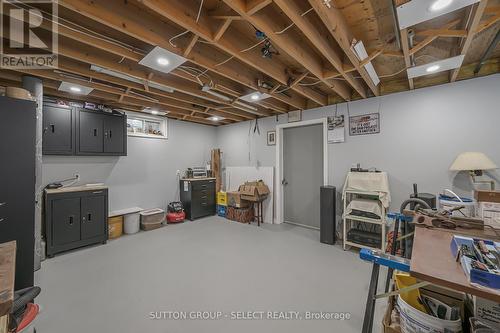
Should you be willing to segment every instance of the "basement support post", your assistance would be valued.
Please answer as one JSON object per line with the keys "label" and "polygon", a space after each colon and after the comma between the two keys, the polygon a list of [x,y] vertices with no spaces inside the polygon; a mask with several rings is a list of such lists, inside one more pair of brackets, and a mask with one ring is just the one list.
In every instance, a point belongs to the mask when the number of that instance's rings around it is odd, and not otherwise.
{"label": "basement support post", "polygon": [[36,115],[36,126],[35,145],[36,143],[35,158],[35,238],[34,261],[34,271],[39,270],[41,266],[41,255],[43,250],[41,244],[42,209],[42,198],[43,192],[41,191],[42,185],[42,128],[43,124],[42,119],[43,91],[43,87],[42,80],[39,78],[31,76],[22,76],[22,85],[24,89],[28,90],[35,99],[37,104]]}

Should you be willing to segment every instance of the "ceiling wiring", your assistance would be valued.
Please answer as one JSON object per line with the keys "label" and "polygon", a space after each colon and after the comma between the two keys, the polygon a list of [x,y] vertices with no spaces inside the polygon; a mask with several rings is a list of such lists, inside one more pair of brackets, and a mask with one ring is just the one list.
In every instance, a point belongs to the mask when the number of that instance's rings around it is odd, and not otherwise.
{"label": "ceiling wiring", "polygon": [[[286,27],[282,30],[277,32],[274,32],[274,34],[278,35],[282,34],[295,25],[295,23],[291,23],[290,25]],[[311,8],[301,14],[301,18],[302,17],[306,15],[313,10],[312,6]]]}
{"label": "ceiling wiring", "polygon": [[[57,24],[68,29],[81,34],[107,42],[111,43],[118,46],[122,47],[136,53],[140,55],[144,55],[147,53],[145,51],[139,48],[135,47],[111,37],[105,36],[94,31],[90,29],[70,21],[61,17],[58,17],[58,23],[52,19],[53,15],[50,13],[41,9],[25,3],[22,5],[31,9],[36,9],[41,12],[49,16],[48,21],[52,23]],[[23,9],[23,7],[18,4],[14,3],[8,3],[16,8]],[[67,24],[61,23],[62,22],[67,22]],[[77,27],[77,29],[69,25]]]}
{"label": "ceiling wiring", "polygon": [[[190,30],[187,30],[183,32],[176,35],[169,39],[169,44],[176,48],[177,48],[177,45],[173,43],[173,39],[174,40],[190,32]],[[201,15],[202,8],[203,6],[204,0],[201,0],[196,19],[196,22],[197,24]]]}

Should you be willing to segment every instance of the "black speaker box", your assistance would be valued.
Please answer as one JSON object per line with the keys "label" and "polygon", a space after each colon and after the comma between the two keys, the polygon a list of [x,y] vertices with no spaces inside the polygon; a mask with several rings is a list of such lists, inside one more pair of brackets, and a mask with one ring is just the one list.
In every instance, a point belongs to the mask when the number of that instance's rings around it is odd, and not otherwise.
{"label": "black speaker box", "polygon": [[322,186],[320,190],[320,242],[322,243],[334,245],[335,244],[336,236],[336,188],[333,186]]}

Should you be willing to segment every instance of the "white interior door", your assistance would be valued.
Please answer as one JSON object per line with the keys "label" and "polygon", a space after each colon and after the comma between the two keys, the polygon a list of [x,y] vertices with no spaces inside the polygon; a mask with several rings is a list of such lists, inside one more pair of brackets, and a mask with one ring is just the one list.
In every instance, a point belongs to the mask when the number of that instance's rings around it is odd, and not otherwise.
{"label": "white interior door", "polygon": [[320,223],[320,187],[323,185],[324,179],[323,167],[324,149],[323,124],[315,124],[298,127],[283,128],[283,176],[281,180],[283,187],[284,213],[284,221],[290,223],[302,225],[319,229]]}

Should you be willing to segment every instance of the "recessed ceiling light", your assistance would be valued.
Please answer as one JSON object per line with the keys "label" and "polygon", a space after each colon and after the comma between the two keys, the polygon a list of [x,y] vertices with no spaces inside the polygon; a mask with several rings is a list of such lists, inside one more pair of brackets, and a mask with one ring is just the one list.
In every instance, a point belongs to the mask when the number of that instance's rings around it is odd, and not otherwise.
{"label": "recessed ceiling light", "polygon": [[75,86],[71,86],[70,89],[71,91],[76,92],[80,92],[82,91],[81,88]]}
{"label": "recessed ceiling light", "polygon": [[222,118],[217,116],[211,116],[213,117],[209,117],[208,119],[215,122],[222,120]]}
{"label": "recessed ceiling light", "polygon": [[453,1],[454,0],[436,0],[429,8],[429,10],[434,11],[438,11],[443,9],[449,6]]}
{"label": "recessed ceiling light", "polygon": [[157,63],[162,66],[167,66],[169,64],[169,60],[167,58],[161,57],[157,59]]}
{"label": "recessed ceiling light", "polygon": [[432,65],[428,67],[427,66],[426,72],[430,73],[433,72],[437,71],[440,67],[439,65]]}
{"label": "recessed ceiling light", "polygon": [[144,56],[139,63],[142,65],[164,73],[168,73],[182,64],[187,61],[187,59],[174,53],[160,47],[156,46],[154,49]]}
{"label": "recessed ceiling light", "polygon": [[251,99],[254,100],[258,100],[260,99],[260,95],[257,93],[255,93],[251,95]]}

